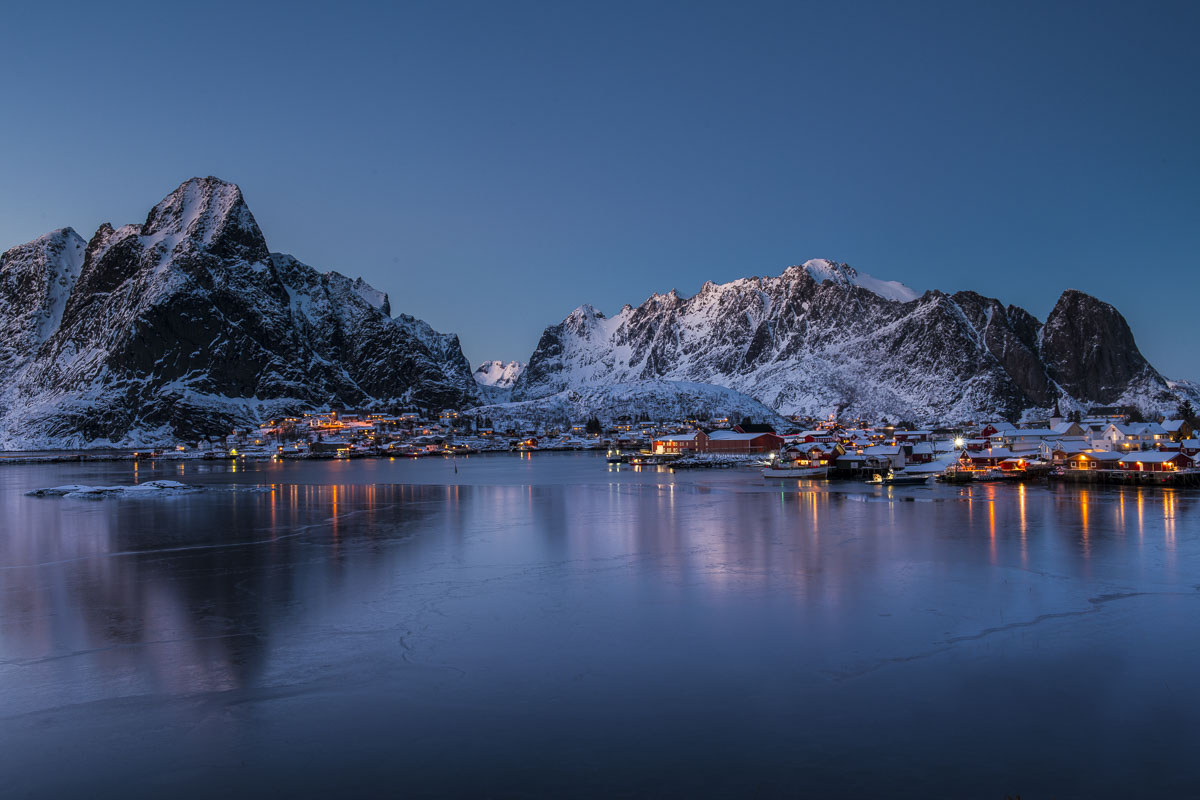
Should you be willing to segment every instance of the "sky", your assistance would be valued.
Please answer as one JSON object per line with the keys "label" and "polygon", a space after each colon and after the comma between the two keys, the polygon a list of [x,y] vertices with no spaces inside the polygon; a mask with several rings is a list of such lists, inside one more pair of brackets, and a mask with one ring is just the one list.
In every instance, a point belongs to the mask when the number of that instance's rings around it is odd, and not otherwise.
{"label": "sky", "polygon": [[101,223],[142,222],[152,205],[190,176],[214,175],[239,184],[271,247],[317,267],[361,277],[390,295],[392,307],[459,334],[468,360],[528,359],[543,329],[585,302],[610,313],[672,288],[689,295],[706,282],[777,273],[817,256],[920,289],[972,290],[1024,307],[1043,320],[1064,288],[1077,288],[1112,303],[1126,316],[1144,353],[1166,376],[1200,379],[1196,330],[1200,241],[1199,3],[899,2],[547,2],[17,4],[4,8],[0,113],[0,250],[69,224],[88,239]]}

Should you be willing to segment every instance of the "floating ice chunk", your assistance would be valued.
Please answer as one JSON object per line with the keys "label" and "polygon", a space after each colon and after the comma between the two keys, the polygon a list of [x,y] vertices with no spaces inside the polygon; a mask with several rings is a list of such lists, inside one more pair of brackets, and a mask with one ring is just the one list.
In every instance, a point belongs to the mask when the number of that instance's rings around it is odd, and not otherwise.
{"label": "floating ice chunk", "polygon": [[121,497],[139,497],[159,495],[175,495],[199,491],[199,488],[168,480],[157,480],[133,485],[111,486],[68,485],[38,489],[25,493],[29,496],[46,497],[81,497],[88,498]]}

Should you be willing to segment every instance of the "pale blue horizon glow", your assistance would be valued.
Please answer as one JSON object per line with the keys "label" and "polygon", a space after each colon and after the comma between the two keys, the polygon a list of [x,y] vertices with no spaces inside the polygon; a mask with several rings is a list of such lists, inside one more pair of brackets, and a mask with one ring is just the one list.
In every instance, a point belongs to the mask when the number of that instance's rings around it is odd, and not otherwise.
{"label": "pale blue horizon glow", "polygon": [[811,258],[829,258],[918,289],[970,289],[1045,316],[1063,289],[1078,288],[1113,304],[1127,317],[1143,352],[1167,377],[1200,379],[1200,355],[1194,345],[1200,245],[1200,106],[1197,102],[1199,3],[1032,3],[546,3],[363,4],[106,4],[5,9],[5,69],[0,78],[0,251],[66,225],[88,238],[102,222],[141,222],[152,205],[187,177],[212,174],[240,185],[272,248],[319,268],[362,277],[391,297],[392,307],[459,334],[468,359],[527,359],[543,329],[585,302],[609,312],[675,287],[689,295],[705,282],[773,274]]}

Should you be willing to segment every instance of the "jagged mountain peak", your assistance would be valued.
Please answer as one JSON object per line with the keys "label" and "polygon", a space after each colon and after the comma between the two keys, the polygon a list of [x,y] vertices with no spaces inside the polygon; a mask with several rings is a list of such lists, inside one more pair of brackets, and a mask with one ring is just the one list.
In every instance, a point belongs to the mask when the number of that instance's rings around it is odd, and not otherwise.
{"label": "jagged mountain peak", "polygon": [[[88,243],[70,226],[51,231],[28,242],[11,248],[0,255],[0,274],[27,267],[33,264],[43,264],[60,261],[65,258],[72,262],[82,263],[83,254]],[[71,258],[71,254],[78,254],[78,258]]]}
{"label": "jagged mountain peak", "polygon": [[268,256],[265,239],[245,200],[241,188],[214,176],[186,180],[152,209],[140,231],[144,244],[157,249],[165,255],[185,245],[210,251],[222,258],[237,258],[250,262],[265,262]]}
{"label": "jagged mountain peak", "polygon": [[606,331],[611,328],[614,321],[621,317],[610,319],[602,312],[589,304],[583,304],[574,309],[562,322],[563,329],[578,336],[587,338],[600,331]]}
{"label": "jagged mountain peak", "polygon": [[3,254],[6,258],[19,251],[63,247],[68,245],[82,247],[86,246],[86,242],[73,227],[68,226],[50,231],[24,244],[11,248]]}
{"label": "jagged mountain peak", "polygon": [[604,313],[600,311],[590,304],[585,303],[574,309],[567,317],[568,320],[606,319]]}
{"label": "jagged mountain peak", "polygon": [[1068,310],[1074,308],[1082,309],[1087,308],[1101,308],[1116,311],[1115,307],[1086,292],[1072,288],[1067,288],[1061,293],[1051,314],[1058,310]]}
{"label": "jagged mountain peak", "polygon": [[901,302],[910,302],[916,299],[922,294],[898,281],[885,281],[859,271],[847,264],[822,258],[806,260],[803,264],[788,267],[781,277],[796,277],[801,271],[818,283],[828,282],[843,288],[859,287],[868,290],[885,299]]}

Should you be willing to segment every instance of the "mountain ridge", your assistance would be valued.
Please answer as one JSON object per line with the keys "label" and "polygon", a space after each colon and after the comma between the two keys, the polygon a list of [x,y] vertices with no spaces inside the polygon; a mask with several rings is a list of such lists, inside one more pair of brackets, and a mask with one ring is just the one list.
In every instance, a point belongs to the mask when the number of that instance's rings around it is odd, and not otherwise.
{"label": "mountain ridge", "polygon": [[271,251],[239,187],[211,176],[187,180],[152,207],[141,224],[101,225],[86,242],[73,228],[58,229],[0,254],[0,446],[4,448],[98,446],[216,435],[270,417],[325,406],[456,408],[516,403],[556,410],[584,411],[578,396],[611,405],[637,387],[662,394],[654,408],[674,408],[678,397],[700,397],[699,383],[717,387],[703,397],[745,405],[741,395],[778,413],[854,415],[950,422],[987,416],[1019,417],[1097,405],[1138,405],[1147,410],[1166,410],[1180,397],[1200,397],[1193,381],[1167,381],[1143,356],[1118,309],[1081,291],[1065,290],[1044,322],[1023,309],[971,291],[916,290],[898,281],[881,280],[840,262],[817,258],[787,267],[780,275],[741,278],[721,285],[708,280],[690,298],[673,289],[608,317],[585,302],[545,330],[528,362],[485,362],[473,373],[456,334],[437,332],[421,319],[393,311],[390,297],[359,278],[316,270],[291,255]]}
{"label": "mountain ridge", "polygon": [[[994,415],[1008,417],[1097,405],[1133,404],[1162,409],[1176,400],[1171,386],[1142,356],[1124,319],[1112,306],[1076,290],[1065,291],[1044,323],[1025,310],[967,290],[950,294],[932,288],[920,294],[898,282],[875,279],[837,262],[816,259],[786,268],[779,276],[741,278],[721,285],[708,281],[693,296],[654,293],[639,306],[626,305],[610,319],[585,302],[544,332],[525,370],[512,389],[515,402],[603,384],[652,379],[711,382],[746,394],[785,414],[839,415],[954,421]],[[1104,352],[1099,361],[1087,353]]]}

